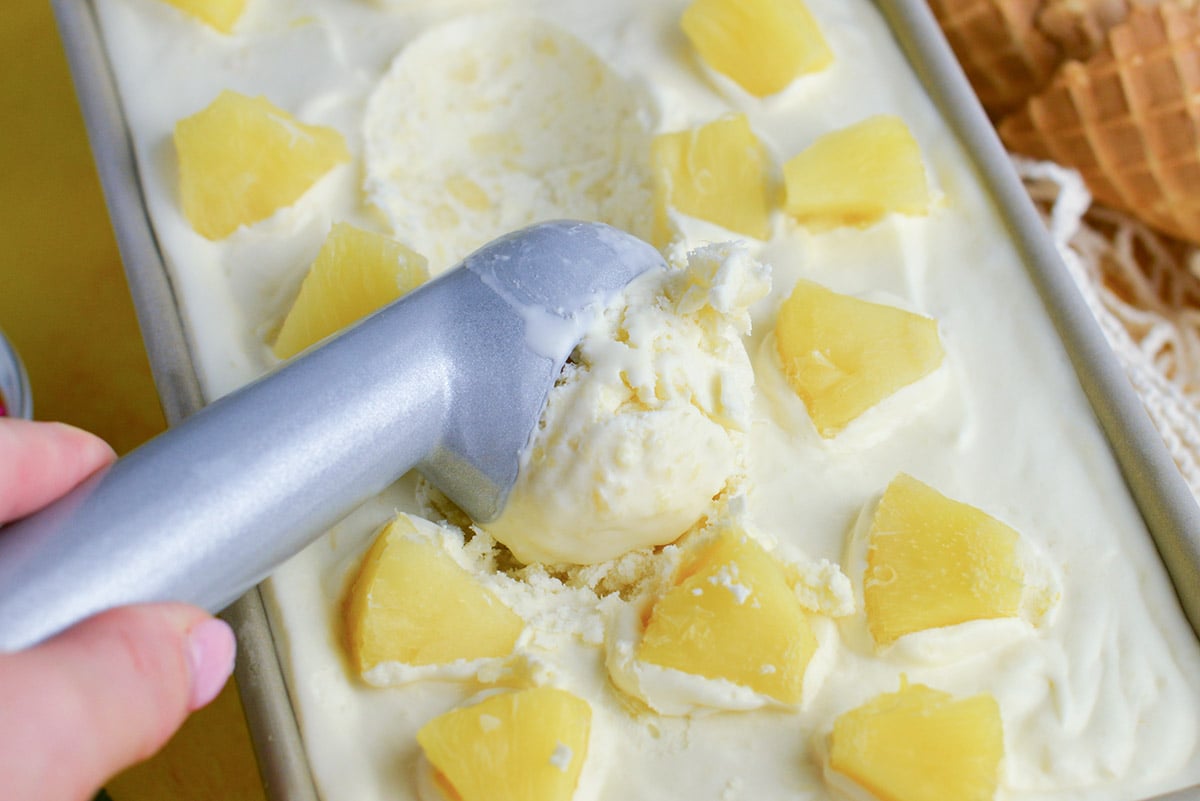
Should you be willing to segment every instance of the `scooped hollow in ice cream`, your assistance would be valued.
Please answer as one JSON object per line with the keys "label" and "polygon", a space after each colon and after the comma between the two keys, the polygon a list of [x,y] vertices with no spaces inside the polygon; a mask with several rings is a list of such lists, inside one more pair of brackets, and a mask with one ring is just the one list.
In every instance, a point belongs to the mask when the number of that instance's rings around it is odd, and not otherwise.
{"label": "scooped hollow in ice cream", "polygon": [[473,15],[430,30],[403,50],[370,97],[364,124],[366,189],[371,201],[384,213],[397,237],[428,257],[435,275],[493,238],[536,221],[563,218],[605,222],[649,239],[652,213],[649,163],[650,103],[642,92],[616,74],[582,42],[553,24],[508,11]]}
{"label": "scooped hollow in ice cream", "polygon": [[769,272],[739,245],[724,243],[693,250],[684,266],[638,279],[627,291],[624,304],[613,308],[587,333],[552,393],[503,514],[485,528],[524,562],[594,564],[633,550],[673,542],[711,510],[714,497],[738,483],[744,472],[745,437],[749,427],[753,372],[740,335],[749,331],[748,306],[769,291]]}

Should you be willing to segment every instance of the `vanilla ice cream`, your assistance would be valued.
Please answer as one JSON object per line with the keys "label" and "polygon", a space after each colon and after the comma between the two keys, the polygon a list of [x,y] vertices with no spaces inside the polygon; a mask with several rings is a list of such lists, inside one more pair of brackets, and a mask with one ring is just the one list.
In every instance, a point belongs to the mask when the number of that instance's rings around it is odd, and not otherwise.
{"label": "vanilla ice cream", "polygon": [[[180,300],[206,395],[213,399],[272,368],[268,342],[331,223],[344,220],[393,234],[443,269],[481,242],[527,222],[565,215],[607,221],[645,237],[654,217],[647,149],[653,135],[689,129],[740,111],[778,166],[822,135],[876,114],[896,114],[913,131],[938,197],[929,214],[815,233],[774,211],[767,240],[749,239],[673,211],[672,273],[634,287],[627,302],[585,337],[553,395],[505,516],[482,531],[412,476],[361,508],[277,572],[268,584],[273,626],[316,785],[324,801],[414,799],[427,779],[415,733],[431,719],[493,687],[556,686],[589,702],[592,740],[575,799],[833,798],[847,780],[825,776],[823,745],[837,717],[908,679],[960,696],[989,693],[1000,707],[1005,747],[997,799],[1135,799],[1200,782],[1200,653],[1136,507],[1012,241],[949,127],[925,93],[875,5],[867,0],[806,0],[834,55],[833,64],[764,99],[753,98],[700,62],[678,27],[686,0],[560,0],[360,3],[341,0],[252,0],[234,35],[225,38],[157,0],[98,0],[96,8],[133,137],[149,214]],[[1018,532],[1033,595],[1021,616],[922,632],[879,649],[864,632],[860,518],[901,471],[1000,519]],[[693,542],[718,525],[739,527],[769,554],[811,622],[815,644],[798,703],[778,703],[740,685],[651,667],[635,658],[643,610],[669,586]],[[526,628],[509,659],[428,673],[391,665],[367,682],[350,671],[342,644],[341,599],[374,534],[398,510],[434,519],[418,527],[523,618]],[[294,205],[221,241],[208,241],[191,229],[179,208],[170,131],[225,89],[265,96],[306,123],[333,126],[345,136],[354,161],[331,171]],[[863,415],[861,430],[823,440],[789,390],[771,342],[779,306],[802,277],[847,295],[888,303],[935,319],[946,356],[939,370]],[[716,590],[754,601],[734,578]]]}
{"label": "vanilla ice cream", "polygon": [[769,292],[767,270],[748,256],[745,247],[710,245],[693,252],[686,266],[645,277],[629,288],[625,308],[612,309],[585,335],[549,399],[542,422],[522,460],[520,475],[501,517],[485,527],[522,562],[589,564],[611,560],[633,550],[674,542],[709,511],[714,497],[746,476],[746,438],[752,420],[753,372],[741,338],[749,329],[748,306]]}
{"label": "vanilla ice cream", "polygon": [[[383,212],[396,236],[430,258],[434,272],[441,272],[496,236],[532,223],[557,218],[600,219],[646,238],[649,232],[648,105],[635,86],[623,80],[579,40],[561,28],[518,14],[492,14],[469,17],[430,31],[405,48],[371,94],[363,124],[365,189],[371,202]],[[465,137],[447,137],[447,130],[469,131]]]}

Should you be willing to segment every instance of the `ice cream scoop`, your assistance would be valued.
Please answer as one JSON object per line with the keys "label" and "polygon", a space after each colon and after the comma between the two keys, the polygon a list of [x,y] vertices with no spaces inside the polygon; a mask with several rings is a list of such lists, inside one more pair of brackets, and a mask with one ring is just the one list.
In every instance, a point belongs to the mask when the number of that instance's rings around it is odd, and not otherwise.
{"label": "ice cream scoop", "polygon": [[714,243],[694,249],[670,271],[647,276],[626,291],[622,308],[609,311],[583,338],[550,397],[504,512],[483,527],[520,561],[553,564],[598,564],[632,551],[672,543],[714,509],[714,499],[739,485],[746,470],[746,435],[753,423],[754,372],[742,338],[750,332],[749,306],[770,292],[770,271],[742,244]]}
{"label": "ice cream scoop", "polygon": [[587,327],[637,275],[666,266],[655,248],[619,230],[600,224],[560,221],[535,225],[486,244],[454,269],[253,384],[222,399],[124,457],[51,506],[0,531],[0,652],[28,646],[100,610],[132,602],[181,599],[215,611],[227,605],[352,509],[415,467],[479,522],[498,516],[518,475],[520,459],[563,364]]}
{"label": "ice cream scoop", "polygon": [[27,376],[20,359],[15,350],[0,331],[0,417],[9,416],[28,418],[32,417],[32,397]]}

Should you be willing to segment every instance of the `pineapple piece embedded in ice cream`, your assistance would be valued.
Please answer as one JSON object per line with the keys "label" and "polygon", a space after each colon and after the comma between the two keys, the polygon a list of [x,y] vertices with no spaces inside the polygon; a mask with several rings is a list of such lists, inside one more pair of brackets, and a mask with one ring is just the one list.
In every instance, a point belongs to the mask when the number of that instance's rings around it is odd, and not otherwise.
{"label": "pineapple piece embedded in ice cream", "polygon": [[351,159],[342,135],[332,128],[303,124],[262,97],[248,97],[226,89],[204,110],[175,123],[174,139],[179,165],[180,194],[184,213],[195,230],[210,240],[223,239],[241,226],[261,221],[300,198],[316,181],[334,167]]}
{"label": "pineapple piece embedded in ice cream", "polygon": [[669,208],[714,223],[737,233],[763,240],[770,236],[769,216],[771,209],[768,154],[752,130],[744,113],[726,116],[694,129],[656,136],[652,144],[655,205],[655,244],[661,247],[671,240],[668,218]]}
{"label": "pineapple piece embedded in ice cream", "polygon": [[726,529],[682,566],[675,585],[651,609],[636,657],[645,662],[709,678],[730,681],[789,705],[801,702],[804,673],[818,645],[809,622],[779,563],[744,532]]}
{"label": "pineapple piece embedded in ice cream", "polygon": [[828,439],[842,431],[848,424],[887,397],[938,369],[945,355],[938,334],[936,320],[891,306],[873,303],[836,293],[810,281],[800,280],[780,308],[774,339],[783,370],[791,387],[803,401],[818,433]]}
{"label": "pineapple piece embedded in ice cream", "polygon": [[592,710],[588,702],[564,690],[545,686],[519,691],[494,694],[472,705],[453,709],[429,722],[417,733],[417,739],[435,773],[434,781],[446,798],[455,801],[571,801],[587,755]]}
{"label": "pineapple piece embedded in ice cream", "polygon": [[316,259],[304,279],[295,302],[285,318],[272,350],[278,358],[286,359],[400,297],[418,286],[428,278],[426,260],[402,244],[386,236],[362,230],[345,223],[337,223],[332,228]]}
{"label": "pineapple piece embedded in ice cream", "polygon": [[876,508],[869,536],[866,571],[863,581],[864,603],[869,628],[876,643],[884,646],[909,633],[976,620],[1019,616],[1025,581],[1024,572],[1018,558],[1018,532],[977,508],[947,497],[903,472],[890,483]]}
{"label": "pineapple piece embedded in ice cream", "polygon": [[430,538],[423,537],[408,516],[400,515],[379,535],[363,560],[343,607],[350,658],[358,672],[365,673],[378,665],[390,662],[418,666],[509,656],[524,628],[524,621]]}
{"label": "pineapple piece embedded in ice cream", "polygon": [[210,26],[221,33],[227,34],[232,33],[234,27],[245,10],[248,0],[164,0],[169,4]]}
{"label": "pineapple piece embedded in ice cream", "polygon": [[881,694],[859,707],[844,713],[835,721],[829,743],[828,770],[850,779],[880,801],[990,801],[995,797],[1004,750],[1003,727],[997,700],[988,693],[962,698],[919,684],[910,684],[902,677],[899,692]]}
{"label": "pineapple piece embedded in ice cream", "polygon": [[799,76],[824,69],[832,63],[833,55],[810,11],[801,0],[696,0],[682,15],[681,26],[694,47],[709,67],[732,80],[753,96],[762,97],[781,91]]}
{"label": "pineapple piece embedded in ice cream", "polygon": [[821,136],[806,149],[785,163],[786,211],[802,223],[820,228],[847,225],[867,226],[893,212],[909,215],[928,214],[932,199],[919,146],[904,121],[894,115],[877,115],[850,126]]}

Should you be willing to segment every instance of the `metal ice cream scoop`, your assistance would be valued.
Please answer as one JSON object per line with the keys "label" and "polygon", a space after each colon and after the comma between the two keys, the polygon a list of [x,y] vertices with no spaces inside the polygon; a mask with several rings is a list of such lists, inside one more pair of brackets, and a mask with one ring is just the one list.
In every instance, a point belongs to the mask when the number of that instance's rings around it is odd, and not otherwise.
{"label": "metal ice cream scoop", "polygon": [[665,267],[656,249],[604,224],[550,221],[495,240],[450,271],[266,377],[222,399],[116,462],[50,507],[0,530],[0,651],[14,650],[37,642],[100,610],[134,602],[180,599],[215,611],[225,607],[359,504],[415,467],[479,522],[497,517],[517,476],[521,452],[530,439],[552,386],[586,326],[640,273]]}

